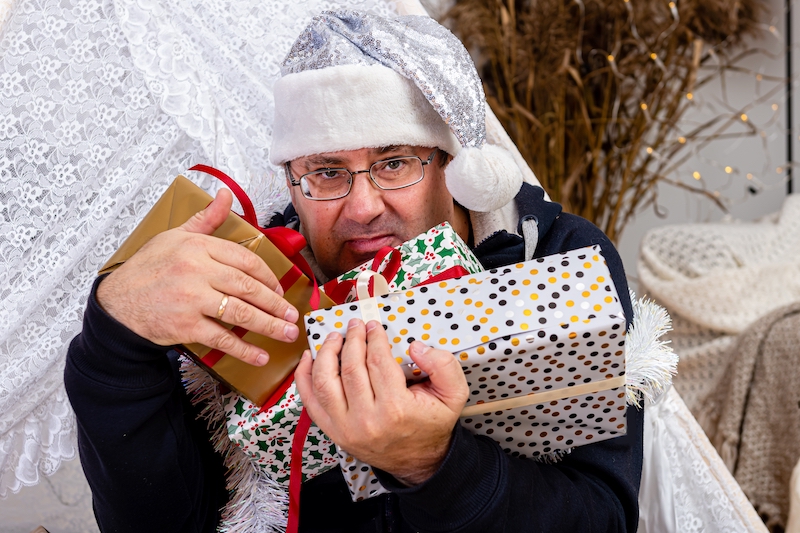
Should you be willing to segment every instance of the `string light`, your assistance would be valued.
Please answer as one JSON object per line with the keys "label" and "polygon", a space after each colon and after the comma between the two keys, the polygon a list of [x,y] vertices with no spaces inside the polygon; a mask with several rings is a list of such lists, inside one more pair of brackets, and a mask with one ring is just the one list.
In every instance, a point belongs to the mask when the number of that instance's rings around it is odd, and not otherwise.
{"label": "string light", "polygon": [[773,103],[771,107],[773,111],[777,111],[779,107],[777,103]]}
{"label": "string light", "polygon": [[647,146],[646,151],[648,154],[652,154],[653,153],[653,149],[652,147],[648,147]]}
{"label": "string light", "polygon": [[656,53],[652,52],[651,51],[650,57],[652,60],[656,60],[658,56],[657,55]]}
{"label": "string light", "polygon": [[746,176],[746,177],[748,180],[752,180],[754,177],[752,173],[748,173]]}
{"label": "string light", "polygon": [[699,180],[701,179],[701,175],[700,172],[696,171],[694,171],[692,175],[695,180]]}
{"label": "string light", "polygon": [[756,75],[756,77],[757,81],[761,81],[763,80],[763,76],[760,74]]}
{"label": "string light", "polygon": [[747,122],[748,121],[748,117],[747,114],[742,113],[740,116],[740,118],[743,122]]}
{"label": "string light", "polygon": [[647,110],[648,107],[646,103],[645,104],[644,102],[640,104],[641,109],[643,110]]}
{"label": "string light", "polygon": [[733,168],[729,166],[726,166],[725,169],[724,169],[727,174],[731,174],[733,172]]}
{"label": "string light", "polygon": [[685,144],[686,142],[686,138],[682,136],[678,138],[678,142],[681,144]]}
{"label": "string light", "polygon": [[690,92],[686,94],[686,98],[689,100],[692,100],[693,98],[693,93]]}
{"label": "string light", "polygon": [[784,170],[782,166],[781,168],[780,166],[776,168],[776,173],[780,174],[783,173]]}
{"label": "string light", "polygon": [[609,54],[607,57],[607,58],[609,62],[613,62],[615,58],[614,57],[612,54]]}
{"label": "string light", "polygon": [[676,6],[675,2],[671,1],[672,2],[668,2],[670,3],[668,4],[671,9],[674,9]]}

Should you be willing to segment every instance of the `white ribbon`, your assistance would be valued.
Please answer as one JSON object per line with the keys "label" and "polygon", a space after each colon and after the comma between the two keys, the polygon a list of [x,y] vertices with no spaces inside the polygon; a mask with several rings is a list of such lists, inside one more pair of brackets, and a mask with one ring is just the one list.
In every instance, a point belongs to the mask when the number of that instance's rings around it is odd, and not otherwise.
{"label": "white ribbon", "polygon": [[625,385],[625,376],[619,376],[614,378],[548,391],[529,394],[528,395],[466,406],[462,411],[460,417],[472,416],[490,412],[504,410],[558,400],[617,388]]}
{"label": "white ribbon", "polygon": [[[356,279],[356,291],[364,323],[374,320],[381,323],[381,319],[379,309],[377,303],[377,297],[389,293],[389,287],[387,281],[382,275],[370,270],[365,270],[358,275]],[[369,293],[369,283],[372,278],[373,281],[373,297]]]}

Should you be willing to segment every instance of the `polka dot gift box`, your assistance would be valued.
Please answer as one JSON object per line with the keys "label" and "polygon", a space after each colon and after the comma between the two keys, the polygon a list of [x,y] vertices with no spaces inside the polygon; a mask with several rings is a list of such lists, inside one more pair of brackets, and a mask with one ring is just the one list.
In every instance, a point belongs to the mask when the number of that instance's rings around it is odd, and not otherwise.
{"label": "polka dot gift box", "polygon": [[599,247],[593,246],[492,270],[308,313],[305,318],[309,343],[314,357],[328,333],[335,330],[345,336],[349,319],[377,317],[387,332],[394,356],[411,382],[425,377],[407,355],[409,344],[416,339],[452,352],[461,362],[471,393],[460,422],[475,433],[492,437],[511,455],[523,457],[553,457],[574,447],[625,434],[626,393],[625,386],[625,319],[619,299]]}

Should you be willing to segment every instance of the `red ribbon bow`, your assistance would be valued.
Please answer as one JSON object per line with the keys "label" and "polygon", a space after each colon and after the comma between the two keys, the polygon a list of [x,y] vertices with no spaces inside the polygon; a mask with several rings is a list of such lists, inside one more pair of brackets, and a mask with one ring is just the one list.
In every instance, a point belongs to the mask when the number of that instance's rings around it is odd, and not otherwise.
{"label": "red ribbon bow", "polygon": [[[388,283],[392,282],[401,266],[401,255],[398,249],[386,246],[377,252],[371,266],[371,270],[382,275]],[[341,281],[334,279],[323,285],[323,290],[332,300],[338,304],[344,303],[356,284],[356,279],[343,280]],[[389,261],[383,270],[378,269],[388,254],[390,257]],[[369,291],[370,295],[374,295],[374,288],[373,281],[370,279]]]}

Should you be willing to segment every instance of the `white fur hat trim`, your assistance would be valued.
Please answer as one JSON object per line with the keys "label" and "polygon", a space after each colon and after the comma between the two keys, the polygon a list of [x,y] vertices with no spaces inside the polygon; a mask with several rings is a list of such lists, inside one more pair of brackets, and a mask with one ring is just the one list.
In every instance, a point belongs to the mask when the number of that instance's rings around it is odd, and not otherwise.
{"label": "white fur hat trim", "polygon": [[275,112],[270,162],[277,165],[305,156],[331,152],[400,145],[437,147],[453,155],[460,151],[460,144],[447,125],[414,83],[391,69],[381,65],[342,65],[284,75],[274,86]]}
{"label": "white fur hat trim", "polygon": [[464,147],[445,169],[446,186],[456,201],[471,211],[488,212],[498,209],[514,198],[521,188],[523,181],[522,173],[510,153],[503,148],[495,145],[484,144],[481,148],[471,147]]}

